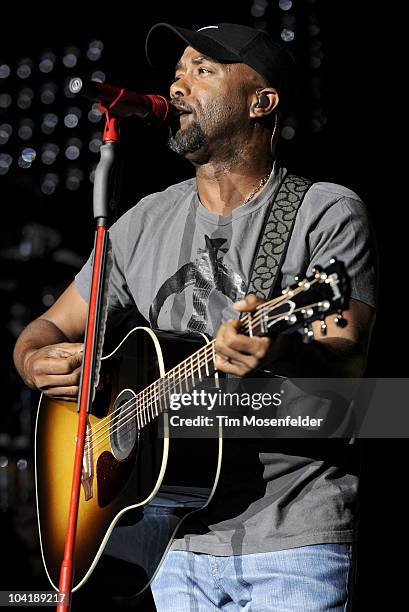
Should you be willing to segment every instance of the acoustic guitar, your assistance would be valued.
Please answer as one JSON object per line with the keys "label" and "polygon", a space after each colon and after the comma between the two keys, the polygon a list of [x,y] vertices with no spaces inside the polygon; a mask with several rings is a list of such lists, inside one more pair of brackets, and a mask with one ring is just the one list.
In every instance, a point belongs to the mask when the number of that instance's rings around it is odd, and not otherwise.
{"label": "acoustic guitar", "polygon": [[[76,537],[74,591],[86,582],[95,568],[114,529],[122,525],[137,523],[142,530],[147,507],[167,501],[175,509],[176,525],[162,549],[155,553],[140,591],[148,586],[185,518],[207,506],[214,495],[222,468],[223,452],[223,435],[221,429],[216,439],[174,440],[169,435],[169,404],[172,393],[191,392],[198,383],[219,376],[215,367],[215,344],[204,335],[193,336],[153,330],[147,327],[137,327],[130,331],[115,349],[101,359],[100,376],[87,426]],[[40,400],[36,422],[35,445],[35,469],[37,504],[41,549],[46,573],[53,587],[58,590],[59,575],[64,549],[77,427],[77,402],[42,396]],[[299,330],[307,340],[313,337],[311,322],[321,319],[321,329],[325,333],[325,317],[336,312],[336,322],[343,325],[342,311],[348,307],[348,280],[342,264],[332,259],[327,268],[315,268],[311,277],[298,281],[275,298],[257,307],[255,311],[241,317],[241,333],[258,336]],[[191,491],[193,496],[191,504],[180,503]]]}

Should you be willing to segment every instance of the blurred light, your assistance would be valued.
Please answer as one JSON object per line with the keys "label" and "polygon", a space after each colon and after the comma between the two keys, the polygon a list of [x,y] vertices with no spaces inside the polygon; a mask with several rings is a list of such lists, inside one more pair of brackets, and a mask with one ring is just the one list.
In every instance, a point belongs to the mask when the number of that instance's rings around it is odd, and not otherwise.
{"label": "blurred light", "polygon": [[94,183],[95,176],[95,172],[96,166],[93,166],[89,174],[89,179],[91,183]]}
{"label": "blurred light", "polygon": [[54,68],[56,57],[55,53],[54,53],[50,51],[43,54],[40,61],[39,68],[41,72],[47,74],[51,72]]}
{"label": "blurred light", "polygon": [[73,128],[77,127],[79,120],[77,115],[73,113],[68,113],[64,118],[64,122],[65,126],[69,128]]}
{"label": "blurred light", "polygon": [[11,105],[12,101],[12,99],[10,95],[8,94],[0,94],[0,108],[6,109],[7,108]]}
{"label": "blurred light", "polygon": [[19,92],[17,101],[17,105],[20,109],[25,110],[29,108],[31,106],[34,95],[34,93],[32,89],[28,88],[24,88]]}
{"label": "blurred light", "polygon": [[57,88],[55,84],[51,82],[47,82],[49,83],[44,84],[40,92],[40,99],[42,103],[48,105],[48,104],[52,104],[55,100],[56,92],[57,92]]}
{"label": "blurred light", "polygon": [[292,1],[290,0],[279,0],[279,8],[284,11],[287,11],[291,9],[292,7]]}
{"label": "blurred light", "polygon": [[0,468],[4,468],[8,466],[8,458],[6,456],[2,455],[1,457],[0,455]]}
{"label": "blurred light", "polygon": [[80,155],[81,150],[82,146],[82,141],[77,138],[73,138],[68,141],[68,145],[65,150],[65,155],[69,160],[73,161],[77,159]]}
{"label": "blurred light", "polygon": [[18,469],[21,470],[26,470],[28,465],[28,463],[26,459],[22,458],[20,458],[17,462],[16,464]]}
{"label": "blurred light", "polygon": [[0,175],[5,175],[8,171],[12,163],[12,157],[8,154],[4,153],[0,153]]}
{"label": "blurred light", "polygon": [[253,4],[251,10],[251,15],[254,17],[261,17],[263,16],[268,5],[268,1],[266,0],[253,0]]}
{"label": "blurred light", "polygon": [[63,60],[62,61],[65,67],[69,68],[73,68],[77,65],[78,59],[80,52],[78,48],[76,47],[68,47],[64,52]]}
{"label": "blurred light", "polygon": [[49,307],[55,302],[55,299],[53,295],[51,294],[45,294],[42,299],[44,306]]}
{"label": "blurred light", "polygon": [[7,64],[4,64],[0,65],[0,78],[4,79],[9,77],[11,72],[10,68]]}
{"label": "blurred light", "polygon": [[311,13],[312,14],[309,14],[307,19],[308,21],[307,31],[310,36],[316,36],[320,33],[320,29],[318,23],[318,19],[316,15]]}
{"label": "blurred light", "polygon": [[102,144],[102,134],[99,132],[97,132],[92,135],[92,139],[89,143],[89,150],[93,153],[98,153]]}
{"label": "blurred light", "polygon": [[43,114],[41,129],[44,134],[52,134],[55,129],[57,125],[59,120],[57,115],[53,113],[48,113],[44,115]]}
{"label": "blurred light", "polygon": [[0,125],[0,145],[6,144],[8,141],[12,133],[12,126],[9,124],[5,123]]}
{"label": "blurred light", "polygon": [[27,58],[25,58],[20,60],[17,70],[17,74],[19,78],[24,79],[28,78],[31,75],[33,63],[31,59]]}
{"label": "blurred light", "polygon": [[282,138],[286,140],[290,140],[294,138],[295,134],[295,129],[294,127],[290,125],[287,125],[282,128],[281,133]]}
{"label": "blurred light", "polygon": [[316,56],[312,56],[310,59],[310,66],[312,69],[316,69],[320,67],[322,63],[320,58]]}
{"label": "blurred light", "polygon": [[21,158],[26,162],[31,164],[36,158],[36,152],[33,148],[29,147],[22,150],[21,154]]}
{"label": "blurred light", "polygon": [[69,172],[67,176],[65,184],[67,189],[71,191],[75,191],[75,190],[79,189],[82,180],[84,175],[82,171],[78,168],[74,168],[69,171]]}
{"label": "blurred light", "polygon": [[17,162],[19,167],[23,169],[27,169],[31,168],[31,162],[28,162],[22,159],[22,157],[19,157]]}
{"label": "blurred light", "polygon": [[312,132],[316,133],[322,131],[323,126],[321,121],[318,119],[312,119],[311,124],[311,128]]}
{"label": "blurred light", "polygon": [[281,32],[281,39],[285,42],[290,42],[294,40],[295,36],[295,35],[294,31],[286,28],[284,28]]}
{"label": "blurred light", "polygon": [[52,195],[55,191],[55,190],[58,185],[59,181],[59,177],[54,173],[47,173],[43,178],[41,186],[41,191],[46,195]]}
{"label": "blurred light", "polygon": [[91,75],[91,80],[97,82],[102,83],[104,82],[106,77],[105,73],[99,70],[98,71],[94,71]]}
{"label": "blurred light", "polygon": [[101,55],[104,48],[104,47],[103,43],[99,40],[94,40],[90,42],[89,47],[87,51],[87,58],[92,61],[96,61],[99,60]]}
{"label": "blurred light", "polygon": [[67,113],[64,118],[64,122],[65,126],[69,128],[73,128],[77,126],[80,118],[81,118],[82,114],[82,112],[80,108],[76,107],[71,107],[67,109]]}
{"label": "blurred light", "polygon": [[98,123],[101,119],[103,115],[103,111],[98,108],[98,103],[94,103],[91,110],[89,111],[88,116],[89,121],[93,123]]}
{"label": "blurred light", "polygon": [[20,125],[18,131],[18,135],[20,139],[25,140],[29,140],[32,138],[34,127],[34,122],[30,119],[23,119],[20,123]]}
{"label": "blurred light", "polygon": [[56,144],[52,143],[46,143],[42,148],[42,152],[41,159],[43,163],[47,165],[51,165],[54,163],[59,152],[59,148]]}

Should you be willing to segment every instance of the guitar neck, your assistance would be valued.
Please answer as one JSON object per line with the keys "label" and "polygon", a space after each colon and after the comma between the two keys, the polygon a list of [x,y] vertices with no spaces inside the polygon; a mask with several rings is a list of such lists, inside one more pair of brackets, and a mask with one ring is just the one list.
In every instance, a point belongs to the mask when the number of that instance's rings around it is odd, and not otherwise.
{"label": "guitar neck", "polygon": [[[332,260],[327,268],[323,270],[317,266],[313,271],[313,275],[284,290],[282,294],[257,306],[253,312],[244,314],[241,319],[240,333],[249,336],[267,336],[273,331],[279,333],[284,330],[293,331],[302,328],[306,342],[313,337],[311,323],[315,320],[321,320],[321,333],[326,334],[325,316],[338,311],[337,324],[343,326],[345,322],[341,315],[342,310],[348,303],[348,284],[342,263]],[[176,366],[141,392],[138,397],[145,408],[138,426],[142,427],[168,408],[170,396],[174,394],[189,393],[196,385],[217,372],[215,364],[215,340],[212,340]]]}

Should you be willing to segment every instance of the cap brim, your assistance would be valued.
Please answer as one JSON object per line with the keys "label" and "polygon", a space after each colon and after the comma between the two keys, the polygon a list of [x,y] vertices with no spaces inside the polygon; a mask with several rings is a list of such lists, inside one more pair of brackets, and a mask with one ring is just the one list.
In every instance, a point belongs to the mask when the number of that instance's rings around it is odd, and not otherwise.
{"label": "cap brim", "polygon": [[166,23],[158,23],[151,28],[147,35],[145,46],[145,51],[147,59],[151,66],[156,68],[160,68],[170,71],[174,70],[176,64],[186,47],[190,46],[200,52],[221,62],[242,62],[241,58],[236,54],[222,46],[220,43],[201,33],[170,25]]}

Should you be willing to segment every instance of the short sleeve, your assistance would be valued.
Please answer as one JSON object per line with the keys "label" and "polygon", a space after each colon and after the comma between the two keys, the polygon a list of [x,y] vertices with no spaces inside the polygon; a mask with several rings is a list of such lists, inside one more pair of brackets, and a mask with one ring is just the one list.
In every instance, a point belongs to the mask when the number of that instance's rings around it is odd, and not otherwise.
{"label": "short sleeve", "polygon": [[[127,225],[122,216],[109,230],[110,242],[110,262],[109,289],[108,316],[111,320],[123,315],[126,310],[135,306],[134,301],[127,284],[125,272],[125,254],[124,249],[127,243]],[[75,284],[82,298],[88,302],[89,298],[92,270],[93,250],[88,259],[75,278]]]}
{"label": "short sleeve", "polygon": [[368,304],[373,308],[377,308],[377,281],[378,257],[374,234],[366,208],[361,200],[347,197],[342,197],[329,207],[309,234],[309,242],[310,262],[308,268],[308,274],[312,273],[314,265],[328,265],[329,260],[334,257],[344,263],[351,285],[351,297]]}

